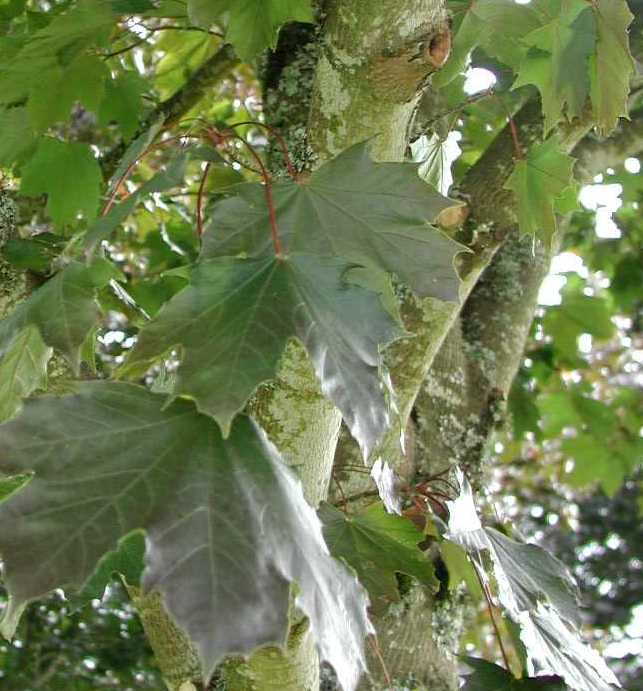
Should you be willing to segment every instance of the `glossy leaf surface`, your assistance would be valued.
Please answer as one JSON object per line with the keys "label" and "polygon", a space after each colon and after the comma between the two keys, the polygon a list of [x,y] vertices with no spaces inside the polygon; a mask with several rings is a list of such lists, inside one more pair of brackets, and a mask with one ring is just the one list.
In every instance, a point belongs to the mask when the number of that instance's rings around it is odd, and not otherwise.
{"label": "glossy leaf surface", "polygon": [[183,352],[175,393],[195,398],[199,409],[215,417],[226,434],[235,415],[240,411],[259,384],[275,377],[279,360],[289,339],[297,336],[307,349],[324,392],[339,408],[366,457],[388,426],[388,406],[386,393],[379,372],[381,365],[380,349],[403,333],[381,304],[377,294],[345,282],[344,275],[352,265],[340,259],[293,255],[284,260],[265,258],[248,260],[225,258],[203,261],[194,269],[189,286],[174,297],[140,333],[139,340],[126,364],[124,373],[142,373],[156,358],[181,345]]}
{"label": "glossy leaf surface", "polygon": [[[417,165],[408,163],[374,163],[368,154],[367,143],[361,143],[350,148],[315,171],[308,179],[297,182],[277,182],[273,192],[279,235],[285,251],[327,256],[340,256],[359,264],[378,268],[396,275],[420,296],[430,296],[457,301],[459,281],[453,265],[455,255],[464,248],[429,225],[443,209],[453,206],[452,202],[436,192],[418,177]],[[252,257],[271,253],[269,218],[262,185],[246,184],[237,188],[238,196],[217,204],[204,237],[203,256],[207,258],[245,253]]]}
{"label": "glossy leaf surface", "polygon": [[116,547],[119,538],[139,528],[147,533],[146,564],[142,587],[161,592],[169,612],[197,645],[206,680],[225,654],[248,654],[259,645],[284,643],[287,634],[290,582],[298,583],[297,604],[309,618],[322,657],[334,665],[344,689],[353,689],[363,668],[362,641],[368,629],[363,591],[353,576],[328,555],[317,518],[304,499],[301,488],[259,430],[246,418],[237,419],[228,440],[223,440],[216,424],[184,400],[163,408],[163,398],[135,385],[97,381],[78,384],[77,393],[59,398],[49,396],[30,400],[21,414],[0,429],[0,470],[8,474],[34,472],[32,480],[0,505],[0,523],[14,527],[0,536],[10,603],[1,625],[5,634],[11,634],[26,603],[57,587],[83,588],[102,556]]}

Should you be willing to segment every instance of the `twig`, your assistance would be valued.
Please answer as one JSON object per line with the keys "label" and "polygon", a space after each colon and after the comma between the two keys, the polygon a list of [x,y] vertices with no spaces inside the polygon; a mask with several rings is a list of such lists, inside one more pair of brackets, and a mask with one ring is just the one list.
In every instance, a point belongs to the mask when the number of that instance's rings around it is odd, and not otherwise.
{"label": "twig", "polygon": [[486,584],[481,575],[478,566],[473,559],[469,559],[471,563],[485,597],[489,614],[495,633],[505,666],[508,672],[511,672],[511,668],[508,656],[504,647],[504,646],[498,625],[493,612],[493,605],[491,595]]}
{"label": "twig", "polygon": [[384,660],[377,638],[374,634],[370,634],[368,638],[371,646],[380,664],[388,687],[392,687],[392,680],[389,673]]}

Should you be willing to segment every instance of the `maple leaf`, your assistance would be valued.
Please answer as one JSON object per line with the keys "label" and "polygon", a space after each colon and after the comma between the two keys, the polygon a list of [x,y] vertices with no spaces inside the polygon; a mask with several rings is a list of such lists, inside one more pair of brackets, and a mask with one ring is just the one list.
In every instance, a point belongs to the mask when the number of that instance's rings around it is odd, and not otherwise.
{"label": "maple leaf", "polygon": [[620,116],[628,117],[628,98],[630,87],[630,78],[636,68],[628,44],[628,27],[634,18],[625,0],[597,0],[591,5],[596,21],[598,38],[596,54],[591,63],[590,73],[591,79],[591,98],[596,122],[599,130],[605,135],[612,131],[617,124]]}
{"label": "maple leaf", "polygon": [[542,143],[531,147],[525,157],[517,161],[513,172],[505,184],[505,188],[513,191],[516,197],[519,228],[521,233],[535,235],[539,235],[548,245],[556,231],[557,225],[555,214],[556,200],[562,197],[572,183],[572,172],[575,160],[559,150],[558,138],[554,136]]}
{"label": "maple leaf", "polygon": [[[27,104],[27,108],[42,128],[52,121],[47,111],[47,105],[56,118],[71,105],[71,98],[87,99],[94,106],[101,89],[99,72],[104,76],[104,70],[96,57],[81,57],[88,48],[106,44],[114,21],[114,16],[108,3],[97,0],[81,0],[69,11],[56,16],[44,27],[32,35],[18,51],[0,64],[0,103],[10,104],[34,96],[39,105]],[[60,102],[52,101],[50,89],[43,89],[43,83],[51,83],[58,91]],[[92,81],[99,76],[99,83]],[[81,62],[75,62],[77,57]]]}
{"label": "maple leaf", "polygon": [[457,474],[461,490],[457,500],[447,502],[450,516],[447,537],[468,552],[488,590],[492,581],[485,572],[482,553],[487,552],[490,558],[499,601],[512,619],[520,628],[520,637],[526,648],[530,662],[540,671],[559,673],[570,687],[579,691],[609,691],[611,684],[619,685],[617,679],[596,651],[582,642],[578,629],[579,621],[577,586],[564,564],[536,545],[519,543],[492,529],[483,527],[477,513],[470,484],[459,470]]}
{"label": "maple leaf", "polygon": [[355,515],[347,515],[328,504],[323,504],[318,512],[323,525],[324,537],[332,555],[343,559],[354,568],[360,581],[368,591],[373,612],[383,612],[391,602],[400,602],[400,595],[395,574],[403,573],[413,577],[436,593],[440,586],[431,563],[418,547],[424,536],[409,520],[386,512],[380,504],[375,504]]}
{"label": "maple leaf", "polygon": [[106,125],[116,121],[126,142],[136,133],[139,123],[139,119],[142,109],[142,95],[147,89],[147,83],[137,72],[128,71],[113,80],[108,80],[105,86],[105,97],[100,104],[98,112],[100,125]]}
{"label": "maple leaf", "polygon": [[485,2],[472,2],[468,0],[457,0],[449,3],[455,24],[452,49],[447,63],[432,78],[433,87],[440,88],[448,84],[466,69],[469,56],[476,47],[481,46],[489,56],[495,57],[510,67],[517,67],[524,53],[524,47],[521,38],[542,24],[542,16],[534,4],[519,5],[511,0],[485,0]]}
{"label": "maple leaf", "polygon": [[333,665],[345,690],[353,690],[364,667],[362,644],[369,627],[366,615],[366,598],[356,579],[328,554],[315,512],[306,502],[301,488],[260,430],[247,417],[239,417],[225,441],[211,418],[198,413],[192,403],[184,400],[164,406],[164,398],[133,384],[96,381],[77,384],[77,393],[60,397],[47,396],[29,400],[21,414],[0,428],[0,471],[12,475],[35,473],[30,482],[0,503],[0,524],[13,527],[0,533],[0,546],[10,598],[0,629],[10,636],[26,603],[58,587],[81,588],[89,582],[99,559],[116,548],[119,539],[141,528],[147,533],[146,566],[141,583],[146,592],[159,591],[171,616],[187,633],[199,652],[205,680],[209,680],[217,664],[228,654],[247,655],[260,645],[286,643],[291,582],[297,582],[296,604],[309,619],[322,657]]}
{"label": "maple leaf", "polygon": [[75,372],[79,371],[81,346],[98,320],[100,313],[96,298],[96,290],[108,284],[110,280],[120,277],[120,273],[107,260],[98,260],[89,266],[76,262],[72,263],[49,280],[16,308],[8,317],[0,322],[0,358],[7,354],[17,333],[29,325],[36,326],[44,342],[65,355]]}
{"label": "maple leaf", "polygon": [[87,219],[92,219],[97,215],[102,177],[100,167],[88,145],[79,143],[66,143],[47,137],[41,139],[34,154],[22,169],[20,193],[25,196],[36,196],[47,194],[46,210],[55,224],[60,229],[76,220],[78,214],[82,212]]}
{"label": "maple leaf", "polygon": [[27,108],[30,125],[37,131],[43,131],[55,123],[67,120],[73,105],[78,102],[82,104],[86,110],[96,112],[105,94],[105,81],[109,76],[109,72],[103,60],[96,56],[80,54],[74,61],[62,68],[57,66],[52,68],[47,75],[47,88],[33,88],[28,101]]}
{"label": "maple leaf", "polygon": [[121,376],[143,373],[155,359],[177,346],[182,346],[183,356],[178,370],[175,394],[192,396],[200,410],[214,416],[226,434],[233,418],[244,406],[259,384],[275,377],[279,360],[290,338],[297,337],[307,349],[324,392],[341,411],[350,430],[367,456],[388,426],[388,404],[379,373],[381,365],[380,348],[404,334],[396,322],[383,308],[377,294],[343,280],[344,275],[353,265],[334,257],[322,258],[293,254],[284,261],[270,257],[247,260],[232,258],[205,260],[195,266],[189,286],[175,296],[140,333],[138,341],[121,372]]}
{"label": "maple leaf", "polygon": [[35,147],[36,136],[29,123],[25,107],[14,107],[0,110],[0,130],[2,134],[0,141],[0,165],[8,167],[28,154]]}
{"label": "maple leaf", "polygon": [[13,338],[0,362],[0,422],[12,417],[20,408],[21,400],[37,389],[44,388],[47,378],[47,364],[51,356],[52,350],[43,341],[37,328],[32,325],[28,325]]}
{"label": "maple leaf", "polygon": [[581,116],[589,93],[588,60],[594,51],[596,40],[596,29],[593,12],[585,0],[571,0],[560,7],[545,25],[525,35],[521,40],[530,48],[521,62],[518,76],[512,88],[533,84],[540,90],[544,117],[544,127],[546,135],[565,114],[569,120]]}
{"label": "maple leaf", "polygon": [[463,659],[466,665],[472,669],[473,673],[465,676],[465,683],[461,691],[569,691],[569,688],[561,677],[555,676],[542,676],[517,679],[507,670],[492,663],[479,658],[465,657]]}
{"label": "maple leaf", "polygon": [[234,47],[241,59],[250,60],[263,50],[275,47],[280,26],[286,22],[295,21],[309,23],[315,21],[310,0],[188,0],[188,14],[192,22],[199,26],[206,28],[226,17],[226,38]]}
{"label": "maple leaf", "polygon": [[[453,206],[452,202],[436,192],[418,177],[416,163],[374,163],[368,154],[366,141],[348,149],[313,172],[308,180],[297,182],[276,182],[272,188],[280,240],[285,251],[328,256],[340,256],[361,265],[373,266],[393,274],[410,286],[418,295],[457,301],[459,281],[453,265],[455,255],[466,249],[429,225],[443,209]],[[204,236],[203,256],[207,258],[245,253],[249,256],[261,256],[271,252],[269,221],[263,186],[257,183],[247,183],[235,188],[238,195],[216,205]]]}

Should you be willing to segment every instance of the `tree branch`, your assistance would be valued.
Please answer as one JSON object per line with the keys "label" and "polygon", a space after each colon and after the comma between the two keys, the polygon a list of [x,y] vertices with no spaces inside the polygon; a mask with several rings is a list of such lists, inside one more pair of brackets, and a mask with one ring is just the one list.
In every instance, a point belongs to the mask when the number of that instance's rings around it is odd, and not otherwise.
{"label": "tree branch", "polygon": [[[195,106],[212,86],[221,80],[241,62],[230,45],[226,43],[213,55],[203,63],[177,92],[162,102],[148,115],[140,126],[135,136],[139,136],[154,124],[162,121],[166,127],[173,125]],[[125,152],[127,147],[126,143],[121,141],[110,151],[105,155],[102,162],[103,170],[107,177],[111,176]]]}

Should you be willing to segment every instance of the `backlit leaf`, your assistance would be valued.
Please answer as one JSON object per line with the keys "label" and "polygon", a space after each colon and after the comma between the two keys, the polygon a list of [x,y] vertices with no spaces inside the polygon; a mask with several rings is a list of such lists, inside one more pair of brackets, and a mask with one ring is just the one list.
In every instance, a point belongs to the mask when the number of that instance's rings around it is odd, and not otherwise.
{"label": "backlit leaf", "polygon": [[96,112],[105,92],[105,81],[109,74],[104,62],[96,56],[81,54],[72,62],[64,67],[53,69],[47,74],[47,88],[34,89],[29,98],[27,110],[31,126],[38,131],[42,131],[57,122],[65,121],[69,116],[73,105],[78,102],[88,111]]}
{"label": "backlit leaf", "polygon": [[582,114],[589,92],[588,60],[594,51],[596,39],[596,28],[592,11],[586,0],[571,0],[561,4],[545,25],[524,36],[522,40],[530,49],[522,60],[518,77],[513,87],[529,84],[535,84],[540,91],[545,122],[545,133],[549,132],[565,114],[569,120]]}
{"label": "backlit leaf", "polygon": [[[409,163],[374,163],[368,154],[366,142],[350,148],[312,173],[309,179],[293,182],[277,182],[273,189],[279,235],[285,250],[325,256],[342,256],[361,265],[374,266],[394,274],[421,296],[432,296],[447,300],[457,300],[459,281],[453,266],[454,256],[464,248],[429,225],[441,211],[454,204],[435,191],[417,176],[417,165]],[[205,233],[203,255],[207,258],[245,253],[253,257],[271,253],[269,218],[262,186],[256,182],[236,187],[239,195],[215,205],[213,216]]]}
{"label": "backlit leaf", "polygon": [[99,107],[99,121],[102,126],[114,122],[118,124],[124,140],[128,141],[137,131],[142,108],[142,94],[148,89],[147,82],[135,72],[128,72],[119,76],[114,80],[110,80],[106,83],[105,96]]}
{"label": "backlit leaf", "polygon": [[425,538],[409,520],[386,512],[380,504],[376,503],[355,515],[347,515],[328,504],[323,504],[319,511],[325,539],[332,556],[343,559],[354,568],[360,581],[368,591],[373,612],[383,612],[389,604],[400,600],[395,573],[403,573],[413,577],[436,592],[440,587],[430,560],[417,546]]}
{"label": "backlit leaf", "polygon": [[511,67],[517,68],[525,49],[520,40],[523,36],[536,29],[542,24],[542,13],[532,4],[518,4],[511,0],[487,0],[473,3],[468,0],[457,0],[450,3],[455,23],[452,51],[445,66],[433,76],[432,83],[439,88],[444,86],[465,70],[470,53],[478,46],[482,47],[486,53]]}
{"label": "backlit leaf", "polygon": [[223,440],[216,423],[183,400],[164,407],[164,399],[136,385],[95,381],[78,384],[77,393],[59,398],[48,396],[28,401],[22,413],[0,429],[0,470],[11,475],[33,471],[31,482],[0,504],[0,523],[13,529],[1,531],[0,542],[10,600],[0,628],[10,636],[26,603],[58,587],[83,588],[103,555],[116,548],[119,537],[142,528],[147,536],[143,589],[160,591],[169,612],[197,646],[206,681],[226,654],[248,654],[259,645],[284,643],[287,633],[291,581],[297,583],[296,605],[308,616],[322,658],[333,664],[344,689],[353,690],[364,667],[362,640],[369,629],[364,593],[354,577],[327,553],[317,517],[305,500],[300,486],[258,428],[246,417],[236,420],[228,440]]}
{"label": "backlit leaf", "polygon": [[29,122],[25,107],[14,107],[6,109],[0,109],[0,131],[2,135],[0,139],[0,166],[8,167],[19,160],[35,146],[36,136]]}
{"label": "backlit leaf", "polygon": [[[48,89],[43,89],[43,80],[59,80],[60,72],[73,64],[75,60],[89,49],[106,43],[115,18],[108,3],[97,0],[80,0],[69,11],[56,16],[45,26],[31,35],[17,53],[4,61],[0,61],[0,103],[13,103],[34,95],[38,98]],[[97,86],[89,83],[63,85],[58,81],[59,86],[72,91],[78,89],[86,94]],[[38,107],[38,115],[45,118],[46,114]],[[52,108],[56,109],[59,105],[52,101]],[[91,72],[95,74],[96,62]],[[80,75],[86,75],[86,71],[81,70]]]}
{"label": "backlit leaf", "polygon": [[524,158],[517,160],[514,170],[506,183],[505,188],[512,190],[516,197],[519,228],[521,233],[539,236],[548,245],[556,231],[557,225],[554,211],[556,199],[563,195],[572,182],[572,171],[574,164],[574,159],[560,151],[556,137],[552,137],[544,142],[531,147]]}
{"label": "backlit leaf", "polygon": [[596,54],[592,61],[590,70],[591,82],[591,96],[595,119],[599,129],[603,134],[607,134],[613,130],[621,116],[627,116],[628,109],[627,104],[630,85],[630,78],[634,71],[634,62],[628,46],[628,27],[634,18],[625,0],[598,0],[591,5],[596,21],[598,38]]}
{"label": "backlit leaf", "polygon": [[249,60],[257,56],[263,49],[275,47],[280,26],[289,21],[310,22],[314,21],[310,0],[188,0],[188,12],[190,19],[194,24],[207,28],[223,19],[226,27],[226,38],[233,46],[243,60]]}
{"label": "backlit leaf", "polygon": [[89,220],[97,215],[102,177],[100,168],[88,145],[79,143],[67,143],[51,138],[42,138],[36,151],[22,170],[20,193],[26,196],[37,196],[47,193],[47,202],[46,211],[59,229],[75,221],[80,212]]}
{"label": "backlit leaf", "polygon": [[193,271],[190,285],[174,297],[143,330],[125,366],[124,375],[144,372],[156,359],[178,346],[182,347],[183,355],[177,378],[176,394],[194,397],[199,409],[212,415],[227,434],[233,418],[243,407],[259,384],[275,377],[279,360],[289,339],[297,336],[307,348],[324,392],[341,411],[350,430],[367,456],[388,426],[388,403],[379,372],[381,366],[380,349],[403,333],[381,304],[377,294],[344,282],[344,273],[353,266],[338,258],[319,258],[306,255],[293,255],[283,261],[271,257],[247,260],[224,258],[202,261]]}

